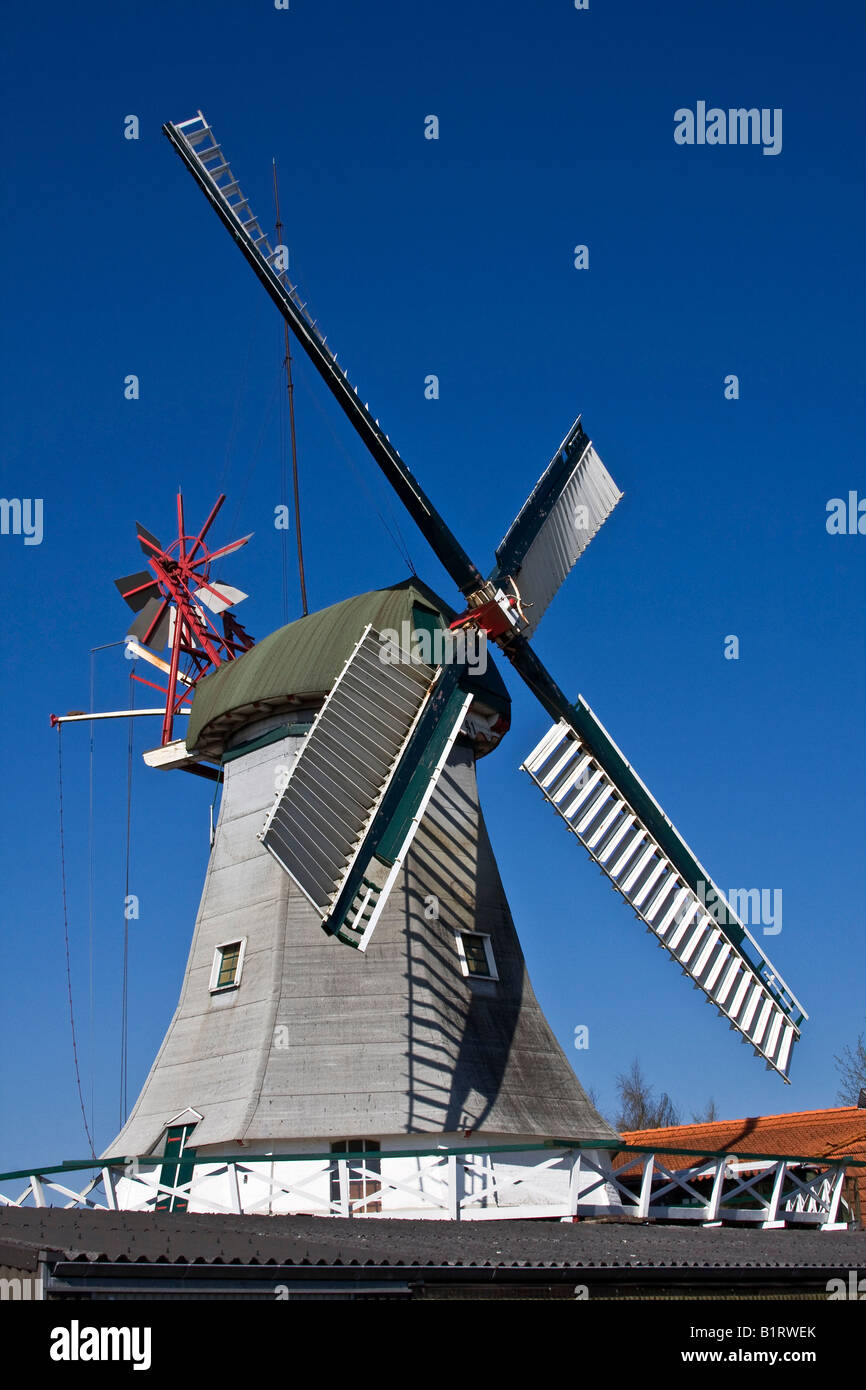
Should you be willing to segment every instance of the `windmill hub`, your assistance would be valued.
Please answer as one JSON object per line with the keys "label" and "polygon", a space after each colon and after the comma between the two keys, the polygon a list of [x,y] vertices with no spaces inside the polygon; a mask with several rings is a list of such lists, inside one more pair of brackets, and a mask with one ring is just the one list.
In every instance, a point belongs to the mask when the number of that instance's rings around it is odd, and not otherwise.
{"label": "windmill hub", "polygon": [[472,597],[471,606],[452,621],[451,626],[454,630],[473,625],[494,639],[504,650],[516,635],[530,626],[514,582],[510,579],[514,592],[511,596],[490,584],[482,591]]}

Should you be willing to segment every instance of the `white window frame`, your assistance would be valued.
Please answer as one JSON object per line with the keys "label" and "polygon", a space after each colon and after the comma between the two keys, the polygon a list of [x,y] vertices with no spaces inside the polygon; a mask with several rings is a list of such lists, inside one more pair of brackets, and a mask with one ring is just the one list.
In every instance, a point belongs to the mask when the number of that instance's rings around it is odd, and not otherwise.
{"label": "white window frame", "polygon": [[[233,937],[215,947],[209,989],[211,994],[223,994],[238,988],[241,980],[244,962],[247,941],[246,937],[241,938]],[[217,984],[222,964],[222,954],[227,948],[240,945],[236,971],[234,979],[230,984],[219,986]]]}
{"label": "white window frame", "polygon": [[[456,930],[456,936],[458,953],[462,974],[470,980],[489,980],[498,981],[499,978],[492,947],[490,934],[482,932],[466,930],[467,931]],[[488,970],[487,976],[470,971],[463,942],[463,935],[471,935],[479,938],[483,941]]]}

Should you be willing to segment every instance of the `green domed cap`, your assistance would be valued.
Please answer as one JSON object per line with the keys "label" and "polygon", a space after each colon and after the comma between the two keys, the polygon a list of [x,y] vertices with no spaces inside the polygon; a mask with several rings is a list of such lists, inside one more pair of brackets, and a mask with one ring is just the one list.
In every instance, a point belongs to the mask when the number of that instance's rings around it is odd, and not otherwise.
{"label": "green domed cap", "polygon": [[[240,658],[225,663],[196,686],[186,738],[188,748],[210,756],[219,756],[234,733],[245,724],[298,707],[318,704],[329,693],[367,623],[379,631],[400,628],[405,621],[413,630],[447,626],[456,615],[432,590],[414,577],[392,587],[359,595],[304,617],[276,630]],[[476,694],[472,712],[502,716],[500,734],[508,727],[511,701],[501,676],[489,656],[485,673],[472,675],[467,686]]]}

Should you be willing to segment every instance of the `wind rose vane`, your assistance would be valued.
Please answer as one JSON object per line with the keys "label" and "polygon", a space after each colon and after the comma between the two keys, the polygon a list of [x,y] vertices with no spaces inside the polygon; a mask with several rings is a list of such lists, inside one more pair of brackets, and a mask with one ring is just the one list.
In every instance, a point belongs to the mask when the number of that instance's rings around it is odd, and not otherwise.
{"label": "wind rose vane", "polygon": [[[226,498],[220,494],[201,530],[195,535],[186,535],[182,493],[177,496],[178,537],[167,548],[140,524],[136,523],[138,540],[153,572],[141,571],[114,581],[123,598],[137,615],[127,635],[127,649],[167,675],[167,688],[136,675],[136,679],[167,695],[161,740],[164,747],[172,742],[174,717],[189,700],[196,683],[206,674],[250,649],[255,641],[228,610],[248,597],[243,591],[211,578],[211,565],[247,544],[252,533],[211,552],[204,541]],[[157,656],[154,649],[170,648],[169,662]]]}
{"label": "wind rose vane", "polygon": [[[163,710],[135,710],[100,713],[71,712],[64,716],[51,715],[52,727],[71,721],[163,713],[161,747],[173,744],[174,719],[188,712],[192,692],[202,677],[252,648],[254,640],[229,610],[248,597],[244,592],[212,577],[212,565],[247,544],[252,533],[212,551],[204,542],[226,498],[221,493],[199,532],[189,535],[185,528],[183,495],[177,492],[177,538],[166,547],[150,531],[136,522],[137,538],[150,568],[114,580],[118,590],[136,616],[126,635],[127,653],[148,663],[167,678],[163,686],[134,672],[132,678],[166,696]],[[157,653],[169,648],[168,660]]]}

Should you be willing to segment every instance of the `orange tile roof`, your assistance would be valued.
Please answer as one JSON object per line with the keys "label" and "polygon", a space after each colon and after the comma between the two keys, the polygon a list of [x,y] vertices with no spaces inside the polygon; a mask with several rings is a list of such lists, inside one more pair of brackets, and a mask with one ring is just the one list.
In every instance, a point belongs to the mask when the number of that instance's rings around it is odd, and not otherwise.
{"label": "orange tile roof", "polygon": [[[726,1120],[622,1133],[625,1143],[712,1151],[717,1150],[747,1154],[756,1153],[818,1157],[849,1156],[866,1160],[866,1109],[855,1107],[840,1108]],[[689,1159],[679,1160],[673,1156],[670,1166],[688,1166]]]}

